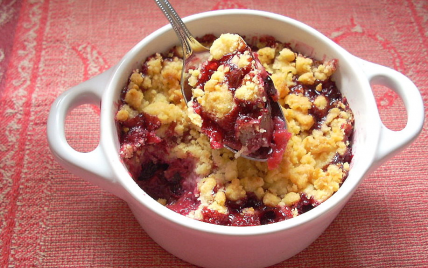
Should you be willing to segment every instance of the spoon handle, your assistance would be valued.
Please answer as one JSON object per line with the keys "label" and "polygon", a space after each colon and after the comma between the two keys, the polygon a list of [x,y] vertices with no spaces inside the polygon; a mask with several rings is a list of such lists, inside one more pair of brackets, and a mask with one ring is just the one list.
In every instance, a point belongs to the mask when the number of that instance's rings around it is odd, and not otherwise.
{"label": "spoon handle", "polygon": [[187,28],[184,23],[171,5],[168,0],[155,0],[156,3],[162,11],[169,21],[180,40],[182,44],[184,56],[186,60],[192,54],[193,50],[198,48],[199,42],[195,39]]}

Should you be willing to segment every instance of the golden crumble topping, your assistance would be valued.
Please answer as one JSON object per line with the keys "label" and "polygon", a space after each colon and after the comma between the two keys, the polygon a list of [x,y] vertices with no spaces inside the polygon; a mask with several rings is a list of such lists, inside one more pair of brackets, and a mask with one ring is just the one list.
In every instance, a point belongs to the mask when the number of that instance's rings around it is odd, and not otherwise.
{"label": "golden crumble topping", "polygon": [[[240,204],[247,200],[255,200],[256,205],[240,207],[239,218],[254,217],[261,205],[290,212],[291,218],[306,211],[301,209],[302,199],[309,200],[313,206],[320,204],[336,192],[347,175],[352,154],[350,141],[353,125],[353,115],[340,93],[333,91],[335,85],[331,78],[336,69],[337,61],[321,62],[297,53],[285,44],[277,42],[265,42],[261,38],[257,45],[259,60],[270,74],[275,85],[291,136],[279,167],[270,171],[265,162],[257,162],[242,158],[234,158],[233,153],[225,149],[212,149],[208,137],[200,132],[202,122],[191,106],[187,107],[182,98],[180,87],[182,60],[172,52],[167,55],[155,54],[144,61],[142,70],[136,70],[130,75],[129,84],[125,87],[116,117],[121,135],[121,157],[139,185],[161,203],[182,214],[196,219],[221,224],[222,221],[215,222],[211,219],[232,213],[230,204]],[[219,118],[223,117],[236,105],[231,92],[221,85],[228,68],[220,65],[205,86],[194,93],[200,105],[213,112]],[[235,36],[227,34],[214,41],[211,47],[212,58],[218,58],[246,44]],[[156,176],[163,179],[166,185],[180,176],[181,181],[179,195],[173,199],[175,188],[163,196],[148,185]],[[257,97],[257,84],[249,78],[246,84],[236,89],[234,96],[245,100]],[[231,59],[239,66],[244,67],[250,62],[246,57]],[[187,193],[194,198],[194,207],[183,208],[190,197],[182,198]],[[195,69],[192,75],[198,77],[201,73]]]}

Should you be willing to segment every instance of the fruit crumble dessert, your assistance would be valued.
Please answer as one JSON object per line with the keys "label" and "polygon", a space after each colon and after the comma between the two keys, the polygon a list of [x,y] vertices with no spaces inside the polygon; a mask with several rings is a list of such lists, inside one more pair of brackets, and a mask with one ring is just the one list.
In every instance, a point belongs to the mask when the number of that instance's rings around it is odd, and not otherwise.
{"label": "fruit crumble dessert", "polygon": [[[182,65],[182,50],[176,46],[164,54],[157,53],[143,60],[141,68],[133,71],[120,96],[119,107],[116,117],[120,142],[120,156],[136,183],[150,196],[173,211],[194,219],[214,224],[234,226],[254,226],[282,221],[302,214],[321,204],[336,192],[348,175],[352,153],[352,141],[354,118],[345,97],[341,95],[332,78],[338,64],[336,60],[320,61],[293,51],[289,44],[279,42],[273,37],[265,36],[246,42],[270,76],[277,90],[278,98],[287,122],[287,129],[290,136],[278,165],[273,168],[266,162],[253,161],[242,157],[236,158],[233,152],[224,148],[212,148],[208,135],[194,106],[187,107],[181,93],[180,84]],[[208,34],[199,40],[209,47],[218,38]],[[234,93],[244,100],[251,99],[251,89],[239,93],[237,87]],[[228,106],[223,111],[222,102],[214,107],[219,115],[228,114]],[[195,73],[193,84],[197,86],[202,76]],[[219,98],[230,98],[224,90]],[[236,64],[231,59],[227,64]],[[193,103],[200,104],[196,97]],[[208,100],[207,105],[216,103]]]}
{"label": "fruit crumble dessert", "polygon": [[[210,138],[210,144],[213,149],[220,149],[225,145],[237,151],[238,155],[244,155],[259,159],[267,159],[269,168],[275,168],[281,161],[287,142],[291,135],[285,128],[285,123],[281,117],[273,111],[275,107],[273,102],[278,100],[278,94],[270,77],[258,59],[256,55],[246,43],[243,38],[236,34],[223,34],[214,41],[210,48],[209,59],[190,71],[189,85],[192,90],[192,100],[187,104],[192,108],[188,111],[196,113],[190,116],[193,123],[200,127],[202,132]],[[282,112],[278,109],[278,114]]]}

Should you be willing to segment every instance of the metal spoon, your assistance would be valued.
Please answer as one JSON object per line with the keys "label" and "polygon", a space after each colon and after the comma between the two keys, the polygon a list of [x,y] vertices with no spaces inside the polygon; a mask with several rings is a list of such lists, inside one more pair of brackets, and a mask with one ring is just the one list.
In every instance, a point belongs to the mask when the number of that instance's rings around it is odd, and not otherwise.
{"label": "metal spoon", "polygon": [[[176,33],[181,43],[183,50],[183,65],[181,79],[181,89],[186,105],[192,98],[192,88],[186,83],[189,73],[189,69],[193,68],[208,59],[210,55],[209,49],[201,44],[195,39],[187,28],[182,20],[171,5],[168,0],[154,0],[169,21],[173,29]],[[277,116],[284,121],[284,128],[287,129],[286,121],[283,114],[282,109],[279,103],[275,101],[271,101],[267,104],[270,105],[272,117]],[[260,161],[267,161],[268,157],[267,157],[272,151],[272,147],[269,151],[259,155],[255,154],[245,155],[241,154],[240,156],[251,160]],[[238,151],[226,145],[224,146],[236,154]]]}
{"label": "metal spoon", "polygon": [[185,99],[186,103],[192,98],[192,89],[185,83],[186,79],[186,74],[188,74],[189,67],[193,66],[197,66],[209,57],[209,49],[201,44],[195,39],[187,28],[182,20],[168,1],[169,0],[155,0],[156,3],[162,11],[169,21],[171,25],[176,33],[181,43],[183,50],[183,65],[181,81],[181,87],[184,99]]}

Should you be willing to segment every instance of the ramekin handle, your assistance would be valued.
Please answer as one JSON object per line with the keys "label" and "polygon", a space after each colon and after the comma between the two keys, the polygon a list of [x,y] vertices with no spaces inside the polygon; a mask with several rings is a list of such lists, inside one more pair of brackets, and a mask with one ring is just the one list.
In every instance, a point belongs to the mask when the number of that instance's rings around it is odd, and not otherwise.
{"label": "ramekin handle", "polygon": [[357,58],[361,65],[371,85],[382,85],[391,89],[396,92],[403,102],[407,113],[407,123],[403,130],[395,131],[391,130],[382,124],[380,142],[377,152],[376,161],[383,162],[387,160],[408,146],[415,140],[422,130],[424,122],[424,109],[423,100],[419,91],[415,84],[408,78],[402,74],[390,68],[373,63]]}
{"label": "ramekin handle", "polygon": [[74,108],[83,104],[94,104],[101,107],[102,92],[106,87],[112,72],[112,68],[62,93],[52,104],[47,123],[47,134],[49,146],[54,157],[65,169],[114,194],[118,195],[121,187],[117,187],[117,181],[106,158],[100,145],[90,152],[79,152],[73,149],[68,143],[65,136],[65,122],[67,114]]}

